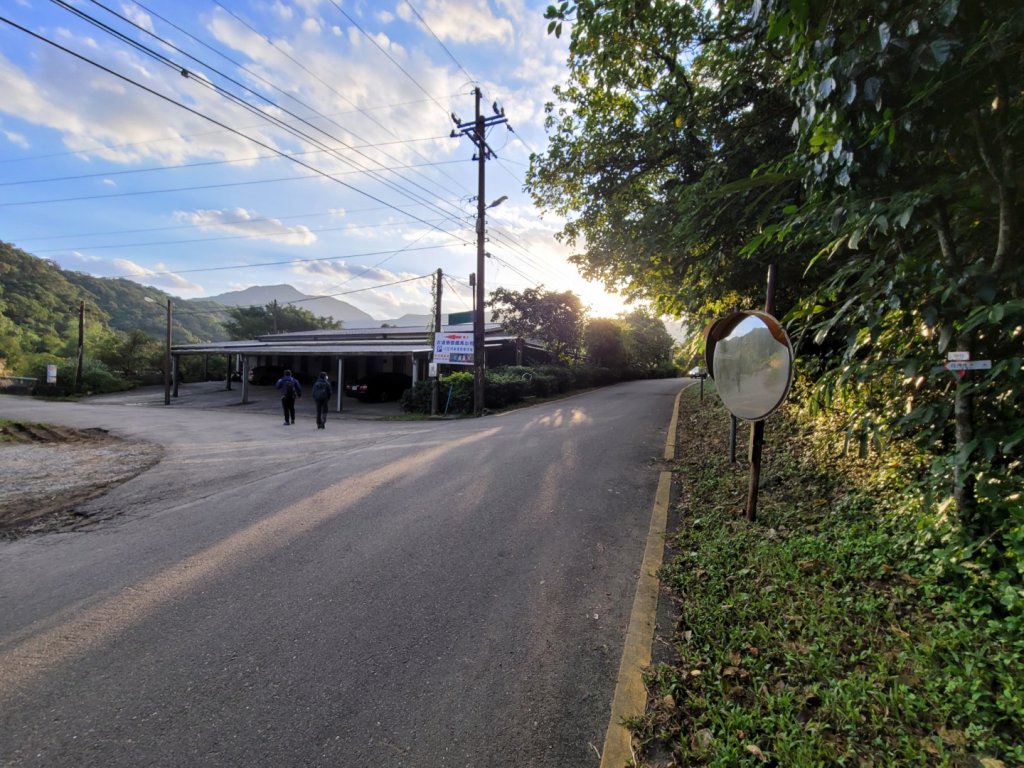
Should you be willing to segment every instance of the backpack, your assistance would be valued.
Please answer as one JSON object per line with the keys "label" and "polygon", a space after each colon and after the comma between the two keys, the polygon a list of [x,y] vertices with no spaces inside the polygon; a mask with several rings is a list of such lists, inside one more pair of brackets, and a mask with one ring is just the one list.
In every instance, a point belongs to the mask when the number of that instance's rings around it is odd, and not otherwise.
{"label": "backpack", "polygon": [[320,401],[327,400],[330,396],[330,384],[324,379],[317,379],[312,388],[312,395],[314,399]]}
{"label": "backpack", "polygon": [[295,399],[295,389],[294,382],[289,379],[285,379],[283,382],[283,386],[284,398],[289,399]]}

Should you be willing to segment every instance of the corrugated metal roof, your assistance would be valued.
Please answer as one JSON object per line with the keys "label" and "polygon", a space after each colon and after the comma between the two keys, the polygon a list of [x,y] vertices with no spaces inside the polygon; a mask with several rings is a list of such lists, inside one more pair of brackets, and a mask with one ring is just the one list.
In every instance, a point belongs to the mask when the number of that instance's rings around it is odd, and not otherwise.
{"label": "corrugated metal roof", "polygon": [[305,344],[257,342],[243,343],[227,343],[220,344],[216,343],[174,346],[171,351],[177,355],[216,354],[240,354],[250,356],[259,355],[334,356],[426,354],[431,351],[431,346],[422,342],[406,342],[382,343],[378,342],[330,343],[325,342]]}
{"label": "corrugated metal roof", "polygon": [[[231,341],[176,345],[172,346],[172,354],[179,355],[217,354],[318,356],[401,355],[429,354],[432,350],[430,342],[430,334],[422,329],[404,328],[364,329],[321,330],[263,336],[255,340]],[[512,341],[515,337],[502,333],[500,324],[489,323],[485,326],[487,347],[494,347]],[[472,333],[472,325],[443,326],[443,332]],[[527,346],[540,348],[535,342],[528,341]]]}

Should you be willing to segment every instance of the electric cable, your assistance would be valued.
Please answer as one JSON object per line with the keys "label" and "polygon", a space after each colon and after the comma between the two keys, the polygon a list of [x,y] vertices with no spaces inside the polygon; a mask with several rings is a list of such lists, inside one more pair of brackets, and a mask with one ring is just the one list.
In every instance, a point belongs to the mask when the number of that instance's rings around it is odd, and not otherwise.
{"label": "electric cable", "polygon": [[[303,118],[279,105],[245,85],[179,48],[170,42],[130,20],[96,0],[90,0],[93,4],[122,20],[141,32],[157,40],[162,44],[180,53],[195,62],[210,69],[221,77],[271,106],[282,111],[311,128],[350,148],[346,143]],[[114,36],[137,50],[187,77],[192,74],[187,69],[160,53],[130,38],[86,13],[69,5],[65,0],[50,0],[53,4],[66,10],[81,19]],[[328,147],[308,134],[289,125],[281,118],[257,108],[237,95],[205,78],[191,77],[193,81],[216,92],[241,107],[284,129],[297,137],[330,152]],[[415,194],[401,188],[378,173],[332,151],[335,159],[365,171],[385,185],[409,197],[416,198]],[[377,162],[364,153],[360,153],[371,162]],[[422,185],[411,182],[425,191]]]}
{"label": "electric cable", "polygon": [[391,208],[419,222],[444,232],[421,218],[408,213],[367,192],[336,178],[327,172],[314,167],[271,146],[223,123],[218,120],[203,113],[107,67],[52,40],[30,30],[4,16],[0,16],[0,21],[26,34],[71,56],[153,95],[160,99],[176,106],[216,125],[288,160],[369,199]]}

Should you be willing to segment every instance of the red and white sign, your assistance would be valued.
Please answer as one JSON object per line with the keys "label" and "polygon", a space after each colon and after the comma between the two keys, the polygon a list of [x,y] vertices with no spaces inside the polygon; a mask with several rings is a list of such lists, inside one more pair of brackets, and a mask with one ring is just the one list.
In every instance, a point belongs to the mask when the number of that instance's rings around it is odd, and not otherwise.
{"label": "red and white sign", "polygon": [[434,363],[457,365],[474,365],[474,346],[472,333],[440,333],[435,336],[434,353]]}

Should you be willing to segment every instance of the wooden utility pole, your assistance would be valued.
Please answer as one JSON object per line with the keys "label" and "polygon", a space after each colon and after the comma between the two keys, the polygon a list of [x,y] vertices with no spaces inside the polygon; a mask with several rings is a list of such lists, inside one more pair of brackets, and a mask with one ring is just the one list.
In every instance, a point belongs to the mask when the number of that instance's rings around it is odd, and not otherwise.
{"label": "wooden utility pole", "polygon": [[[438,268],[436,273],[433,327],[431,350],[430,359],[433,361],[436,348],[436,340],[437,334],[441,332],[443,277],[442,269]],[[437,415],[439,406],[439,384],[437,374],[432,378],[431,397],[431,415]]]}
{"label": "wooden utility pole", "polygon": [[84,336],[84,316],[85,310],[84,301],[80,301],[79,309],[78,328],[77,364],[75,382],[75,390],[78,391],[82,385],[83,381]]}
{"label": "wooden utility pole", "polygon": [[480,88],[475,88],[475,118],[473,122],[462,123],[453,113],[452,117],[458,128],[452,131],[451,137],[464,135],[470,138],[478,151],[474,158],[478,164],[478,184],[476,229],[477,241],[477,262],[474,318],[474,415],[481,415],[483,410],[486,357],[484,345],[485,261],[485,213],[487,206],[485,202],[485,164],[487,159],[497,157],[486,143],[486,128],[507,122],[503,110],[494,105],[495,116],[485,117],[481,111],[482,94]]}
{"label": "wooden utility pole", "polygon": [[171,377],[172,373],[171,369],[172,361],[171,351],[172,341],[172,302],[169,296],[167,300],[166,317],[166,331],[165,350],[164,373],[164,383],[165,387],[164,402],[165,405],[170,405],[171,399]]}

